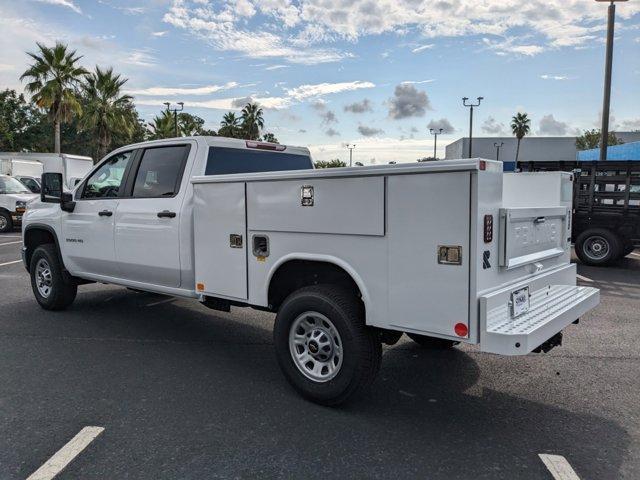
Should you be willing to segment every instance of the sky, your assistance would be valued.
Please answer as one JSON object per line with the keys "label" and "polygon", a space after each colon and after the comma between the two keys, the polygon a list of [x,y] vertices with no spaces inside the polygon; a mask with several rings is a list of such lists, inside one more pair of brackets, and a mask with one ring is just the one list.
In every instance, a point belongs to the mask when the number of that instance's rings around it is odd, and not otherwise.
{"label": "sky", "polygon": [[[308,146],[316,160],[348,159],[347,144],[355,144],[354,160],[365,164],[412,161],[433,154],[433,139],[428,128],[444,128],[438,139],[437,156],[444,157],[444,145],[468,134],[469,110],[462,105],[462,97],[485,97],[474,113],[474,136],[509,135],[509,118],[519,110],[529,113],[534,136],[563,136],[600,126],[607,5],[591,0],[109,0],[0,0],[0,88],[24,89],[19,77],[30,63],[25,51],[35,51],[37,41],[51,46],[58,39],[78,51],[86,68],[111,66],[129,80],[125,86],[145,120],[150,121],[163,107],[163,102],[184,102],[186,111],[204,118],[208,127],[217,129],[224,112],[240,109],[247,100],[257,101],[264,109],[266,131],[274,133],[281,143]],[[640,0],[617,3],[611,127],[619,131],[640,130]]]}

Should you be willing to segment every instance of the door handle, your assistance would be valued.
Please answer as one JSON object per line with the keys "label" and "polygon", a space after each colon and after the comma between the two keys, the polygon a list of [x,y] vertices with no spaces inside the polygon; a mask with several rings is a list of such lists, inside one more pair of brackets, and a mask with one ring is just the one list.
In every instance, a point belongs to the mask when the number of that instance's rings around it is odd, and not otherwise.
{"label": "door handle", "polygon": [[177,213],[166,210],[160,212],[158,212],[157,215],[160,218],[172,218],[176,217],[176,214]]}
{"label": "door handle", "polygon": [[105,216],[109,217],[113,215],[113,212],[108,210],[101,210],[103,211],[99,211],[98,214],[100,216]]}

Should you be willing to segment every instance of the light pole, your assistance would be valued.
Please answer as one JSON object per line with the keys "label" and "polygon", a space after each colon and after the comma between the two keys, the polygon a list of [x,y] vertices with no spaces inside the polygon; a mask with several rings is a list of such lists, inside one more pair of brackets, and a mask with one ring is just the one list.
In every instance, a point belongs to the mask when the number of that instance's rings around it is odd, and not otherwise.
{"label": "light pole", "polygon": [[500,148],[504,145],[504,142],[499,142],[501,143],[495,142],[494,141],[494,146],[496,149],[496,161],[499,161]]}
{"label": "light pole", "polygon": [[608,9],[607,36],[606,45],[606,50],[604,88],[601,132],[599,161],[607,161],[607,154],[609,125],[610,103],[611,90],[612,64],[614,37],[615,5],[615,1],[628,1],[626,0],[595,0],[599,2],[610,2]]}
{"label": "light pole", "polygon": [[164,105],[168,106],[167,107],[167,111],[175,113],[174,114],[174,125],[175,137],[178,137],[178,123],[177,116],[178,112],[181,112],[184,108],[184,103],[182,102],[176,102],[178,103],[176,104],[180,106],[179,110],[176,106],[174,109],[170,108],[171,105],[170,102],[164,102]]}
{"label": "light pole", "polygon": [[349,156],[350,160],[349,162],[349,166],[352,167],[352,157],[353,149],[357,146],[354,144],[347,144],[346,146],[349,150],[350,154]]}
{"label": "light pole", "polygon": [[436,161],[437,137],[438,135],[442,134],[443,130],[443,128],[436,129],[430,128],[430,132],[434,137],[434,152],[433,157]]}
{"label": "light pole", "polygon": [[467,103],[468,97],[463,97],[463,106],[470,108],[470,118],[469,141],[469,149],[468,158],[472,158],[472,140],[473,118],[473,113],[474,107],[480,106],[481,102],[485,97],[477,97],[477,103],[475,104],[471,103]]}

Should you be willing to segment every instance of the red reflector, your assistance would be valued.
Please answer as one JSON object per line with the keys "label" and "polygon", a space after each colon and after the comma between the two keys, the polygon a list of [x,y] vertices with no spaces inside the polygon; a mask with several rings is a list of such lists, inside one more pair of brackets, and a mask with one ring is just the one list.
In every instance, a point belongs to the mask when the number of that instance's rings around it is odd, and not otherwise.
{"label": "red reflector", "polygon": [[455,334],[461,337],[467,337],[468,333],[468,328],[466,324],[461,323],[457,323],[454,327]]}
{"label": "red reflector", "polygon": [[483,171],[487,170],[486,169],[486,161],[482,160],[480,160],[479,163],[479,169]]}
{"label": "red reflector", "polygon": [[283,151],[287,148],[285,145],[259,142],[255,141],[246,141],[246,147],[249,148],[268,150],[275,151]]}

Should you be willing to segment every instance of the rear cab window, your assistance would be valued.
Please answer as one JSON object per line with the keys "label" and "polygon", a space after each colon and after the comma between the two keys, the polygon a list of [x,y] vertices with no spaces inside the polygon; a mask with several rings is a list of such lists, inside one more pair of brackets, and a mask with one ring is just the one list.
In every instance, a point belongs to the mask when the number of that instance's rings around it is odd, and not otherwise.
{"label": "rear cab window", "polygon": [[248,173],[311,169],[313,168],[310,156],[302,154],[252,149],[221,147],[210,147],[209,149],[205,175],[219,175],[239,173]]}

